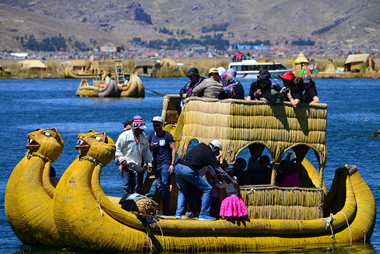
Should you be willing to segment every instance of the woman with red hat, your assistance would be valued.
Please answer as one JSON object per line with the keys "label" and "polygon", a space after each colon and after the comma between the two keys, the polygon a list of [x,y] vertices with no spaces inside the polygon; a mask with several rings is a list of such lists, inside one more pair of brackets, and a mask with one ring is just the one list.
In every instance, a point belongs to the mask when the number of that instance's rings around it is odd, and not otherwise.
{"label": "woman with red hat", "polygon": [[296,77],[295,77],[293,72],[287,72],[283,75],[279,75],[279,76],[283,81],[284,86],[281,90],[280,92],[285,98],[285,100],[287,100],[291,103],[294,108],[298,107],[301,101],[303,89],[303,85],[302,78]]}

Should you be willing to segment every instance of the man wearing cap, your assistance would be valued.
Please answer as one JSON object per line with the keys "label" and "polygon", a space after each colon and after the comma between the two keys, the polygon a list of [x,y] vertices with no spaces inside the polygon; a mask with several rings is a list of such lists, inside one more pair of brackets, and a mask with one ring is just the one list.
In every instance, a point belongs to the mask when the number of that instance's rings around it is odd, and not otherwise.
{"label": "man wearing cap", "polygon": [[170,182],[171,176],[174,172],[175,163],[176,155],[176,150],[174,141],[173,136],[169,133],[163,130],[163,126],[164,122],[162,117],[156,116],[152,119],[154,131],[149,137],[149,147],[152,152],[153,150],[153,165],[156,183],[162,199],[163,203],[163,209],[158,215],[169,215],[170,193]]}
{"label": "man wearing cap", "polygon": [[188,182],[198,188],[203,194],[201,209],[198,219],[201,220],[215,220],[216,218],[210,216],[210,212],[212,188],[208,183],[198,172],[202,168],[209,165],[213,168],[218,178],[225,181],[229,184],[231,183],[235,186],[236,190],[238,185],[227,173],[223,171],[217,158],[221,158],[219,154],[222,149],[221,143],[217,140],[212,140],[209,145],[202,143],[197,145],[186,154],[176,167],[175,169],[177,185],[179,188],[178,198],[176,214],[175,218],[180,218],[184,211],[185,205],[185,199],[188,194],[187,186]]}
{"label": "man wearing cap", "polygon": [[[122,175],[123,181],[123,195],[120,201],[121,204],[125,201],[129,194],[141,192],[143,179],[143,172],[148,169],[150,173],[152,169],[152,156],[150,152],[147,139],[143,131],[146,127],[143,118],[138,115],[133,117],[132,129],[125,131],[121,133],[116,143],[116,151],[115,156],[119,162],[119,170]],[[143,158],[147,164],[145,164],[143,168],[140,166],[142,163]],[[137,181],[135,180],[137,175]]]}
{"label": "man wearing cap", "polygon": [[262,73],[261,72],[260,77],[257,81],[255,89],[256,89],[253,94],[254,98],[257,100],[263,101],[271,103],[279,103],[283,100],[280,99],[282,98],[278,91],[273,88],[272,87],[272,83],[270,79],[269,73]]}
{"label": "man wearing cap", "polygon": [[[193,91],[193,89],[201,83],[205,78],[198,75],[198,69],[193,67],[188,71],[187,76],[189,79],[185,86],[181,89],[179,94],[181,97],[181,99],[176,100],[175,104],[178,112],[178,114],[180,114],[186,98],[189,97],[194,96]],[[181,105],[182,102],[182,107]]]}
{"label": "man wearing cap", "polygon": [[[133,120],[131,117],[130,119],[126,119],[128,120],[122,123],[124,127],[123,130],[123,131],[127,131],[133,128],[132,127]],[[119,165],[119,162],[116,156],[115,156],[114,160],[116,165]]]}
{"label": "man wearing cap", "polygon": [[[220,76],[219,77],[218,70],[215,68],[210,68],[209,71],[208,78],[206,79],[193,89],[193,93],[197,95],[198,95],[199,93],[200,97],[207,98],[217,98],[218,94],[219,94],[223,87]],[[203,95],[203,96],[200,95],[204,94]]]}
{"label": "man wearing cap", "polygon": [[304,103],[319,103],[319,99],[317,93],[315,82],[312,79],[310,75],[305,75],[303,78],[304,87],[305,91],[302,97],[301,102]]}

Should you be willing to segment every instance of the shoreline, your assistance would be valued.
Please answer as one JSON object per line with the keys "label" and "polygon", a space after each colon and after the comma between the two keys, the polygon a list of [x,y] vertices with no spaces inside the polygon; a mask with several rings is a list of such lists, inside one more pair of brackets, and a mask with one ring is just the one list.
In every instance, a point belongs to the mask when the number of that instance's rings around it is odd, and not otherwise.
{"label": "shoreline", "polygon": [[[349,73],[319,73],[317,74],[310,74],[313,80],[314,79],[380,79],[380,73],[369,73],[365,74]],[[83,78],[65,78],[64,75],[10,75],[0,75],[0,79],[65,79],[80,80]],[[295,74],[295,76],[299,76],[301,77],[303,75],[299,75]],[[167,78],[173,78],[171,77],[164,77]],[[141,77],[144,78],[144,76]]]}

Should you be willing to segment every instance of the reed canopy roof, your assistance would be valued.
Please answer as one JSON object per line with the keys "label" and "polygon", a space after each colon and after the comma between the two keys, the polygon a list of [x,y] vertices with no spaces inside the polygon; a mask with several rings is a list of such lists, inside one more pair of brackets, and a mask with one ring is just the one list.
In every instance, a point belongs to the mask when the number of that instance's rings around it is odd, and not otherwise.
{"label": "reed canopy roof", "polygon": [[176,130],[175,134],[176,138],[181,138],[179,153],[180,157],[186,154],[190,142],[195,139],[199,141],[207,144],[216,139],[222,143],[223,151],[222,158],[231,164],[235,161],[237,155],[245,148],[254,149],[259,149],[265,146],[270,152],[274,163],[280,163],[283,156],[288,150],[293,149],[298,157],[304,157],[309,149],[313,149],[318,159],[320,165],[324,165],[326,158],[326,128],[327,108],[327,104],[302,104],[297,108],[293,108],[291,104],[287,102],[276,104],[271,104],[260,101],[254,101],[236,100],[232,99],[222,100],[192,97],[187,100],[186,105],[179,118],[177,128],[182,128],[180,136]]}
{"label": "reed canopy roof", "polygon": [[300,52],[296,60],[295,61],[299,63],[309,63],[309,61],[304,55],[302,52]]}
{"label": "reed canopy roof", "polygon": [[47,67],[41,60],[35,59],[27,59],[29,60],[24,60],[17,62],[22,65],[22,69],[46,69]]}

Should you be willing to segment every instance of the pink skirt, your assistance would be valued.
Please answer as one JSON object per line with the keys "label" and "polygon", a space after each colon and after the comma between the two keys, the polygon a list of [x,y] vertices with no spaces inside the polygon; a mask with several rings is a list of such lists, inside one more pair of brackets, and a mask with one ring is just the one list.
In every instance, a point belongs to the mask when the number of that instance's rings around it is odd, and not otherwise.
{"label": "pink skirt", "polygon": [[222,201],[220,211],[220,216],[225,217],[242,217],[247,215],[247,210],[243,200],[240,198],[236,196],[229,196]]}

